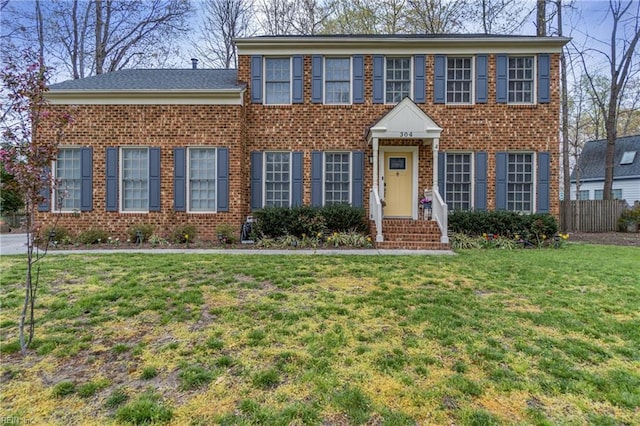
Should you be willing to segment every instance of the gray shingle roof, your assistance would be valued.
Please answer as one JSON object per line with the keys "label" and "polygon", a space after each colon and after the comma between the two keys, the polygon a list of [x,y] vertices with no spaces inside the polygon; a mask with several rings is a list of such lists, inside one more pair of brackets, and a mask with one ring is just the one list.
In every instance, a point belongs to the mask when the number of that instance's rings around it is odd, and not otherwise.
{"label": "gray shingle roof", "polygon": [[[640,135],[632,135],[616,139],[614,162],[614,179],[636,178],[640,178]],[[607,140],[600,140],[590,141],[585,144],[579,158],[580,176],[580,180],[604,180],[605,168],[605,159]],[[633,162],[630,164],[621,165],[620,162],[624,153],[630,151],[637,151]],[[575,169],[571,176],[572,181],[575,181]]]}
{"label": "gray shingle roof", "polygon": [[204,91],[227,90],[239,90],[245,87],[244,83],[239,85],[237,78],[237,70],[211,69],[127,69],[75,80],[70,80],[51,85],[49,90],[53,92],[60,91],[162,91],[200,90]]}

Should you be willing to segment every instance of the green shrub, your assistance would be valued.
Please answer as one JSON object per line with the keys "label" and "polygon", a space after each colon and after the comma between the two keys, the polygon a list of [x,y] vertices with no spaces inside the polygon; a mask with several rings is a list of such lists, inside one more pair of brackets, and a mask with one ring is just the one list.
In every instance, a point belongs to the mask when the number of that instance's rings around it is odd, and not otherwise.
{"label": "green shrub", "polygon": [[336,232],[346,232],[352,230],[358,232],[366,232],[368,228],[365,209],[360,207],[355,207],[345,204],[337,204],[335,205],[326,206],[321,209],[321,214],[325,220],[327,230],[331,233]]}
{"label": "green shrub", "polygon": [[450,213],[448,218],[449,230],[455,233],[465,234],[472,237],[476,236],[491,235],[497,237],[523,239],[538,242],[549,239],[555,235],[558,229],[557,222],[554,216],[547,214],[523,214],[505,211],[462,211],[458,210]]}
{"label": "green shrub", "polygon": [[180,244],[192,242],[196,239],[197,233],[197,228],[194,226],[196,225],[188,224],[177,225],[174,229],[171,235],[171,239],[173,243]]}
{"label": "green shrub", "polygon": [[319,235],[354,231],[363,232],[367,230],[367,224],[364,209],[342,204],[322,207],[300,206],[290,208],[284,207],[267,207],[261,210],[254,212],[254,216],[258,219],[255,228],[257,235],[261,238],[277,238],[290,235],[300,239],[304,237],[318,237]]}
{"label": "green shrub", "polygon": [[221,224],[216,227],[216,232],[218,239],[220,243],[229,244],[235,244],[238,240],[238,234],[235,228],[229,224]]}
{"label": "green shrub", "polygon": [[140,232],[141,238],[141,243],[148,241],[150,236],[154,233],[154,225],[150,224],[140,223],[141,224],[136,224],[130,227],[128,231],[128,235],[131,242],[136,243],[137,241],[138,232]]}
{"label": "green shrub", "polygon": [[72,243],[73,239],[71,234],[66,228],[58,226],[52,226],[44,229],[39,237],[41,242],[47,241],[51,237],[54,239],[51,239],[59,244],[68,244]]}
{"label": "green shrub", "polygon": [[94,228],[81,232],[78,238],[78,241],[83,244],[90,245],[102,243],[106,243],[108,239],[108,235],[106,231],[102,229]]}
{"label": "green shrub", "polygon": [[[640,230],[640,202],[633,207],[624,211],[618,221],[618,229],[622,232],[627,232],[631,226],[631,228],[636,231]],[[632,228],[635,224],[635,229]]]}

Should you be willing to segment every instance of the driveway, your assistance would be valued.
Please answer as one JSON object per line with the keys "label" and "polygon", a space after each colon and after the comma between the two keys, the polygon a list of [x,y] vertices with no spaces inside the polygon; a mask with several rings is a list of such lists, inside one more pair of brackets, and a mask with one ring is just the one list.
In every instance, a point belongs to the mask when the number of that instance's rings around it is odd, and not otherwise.
{"label": "driveway", "polygon": [[26,254],[27,251],[26,242],[27,241],[25,233],[4,233],[0,235],[0,255],[7,255]]}

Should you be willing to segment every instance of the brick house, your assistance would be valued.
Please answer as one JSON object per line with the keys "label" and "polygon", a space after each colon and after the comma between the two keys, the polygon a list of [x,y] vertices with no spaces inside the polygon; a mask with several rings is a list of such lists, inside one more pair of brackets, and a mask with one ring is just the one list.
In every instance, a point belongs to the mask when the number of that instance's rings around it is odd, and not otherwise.
{"label": "brick house", "polygon": [[[559,55],[566,38],[521,36],[425,35],[421,36],[300,36],[258,37],[238,39],[238,70],[197,69],[195,60],[191,69],[125,70],[52,85],[47,95],[55,108],[72,108],[76,120],[52,168],[60,189],[53,188],[48,203],[42,204],[38,218],[48,224],[58,217],[59,225],[75,232],[96,226],[123,238],[131,225],[150,222],[161,235],[181,223],[195,223],[201,238],[214,239],[216,226],[224,222],[239,227],[254,210],[267,206],[318,205],[344,203],[365,207],[371,222],[371,231],[379,247],[440,248],[447,246],[447,213],[453,209],[498,209],[559,214],[558,188],[559,158]],[[426,220],[419,200],[427,195],[432,201],[431,220]]]}

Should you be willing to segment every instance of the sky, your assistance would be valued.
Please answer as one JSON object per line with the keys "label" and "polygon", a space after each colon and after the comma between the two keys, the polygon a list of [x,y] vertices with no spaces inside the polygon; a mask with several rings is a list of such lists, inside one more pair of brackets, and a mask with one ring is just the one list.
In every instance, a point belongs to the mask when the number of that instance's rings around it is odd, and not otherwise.
{"label": "sky", "polygon": [[[573,39],[573,45],[582,47],[588,42],[590,47],[604,50],[608,50],[607,44],[611,33],[611,18],[606,19],[609,4],[608,0],[564,0],[564,3],[572,3],[572,7],[564,10],[564,35]],[[197,56],[195,49],[189,42],[185,42],[180,54],[173,62],[178,67],[190,67],[191,63],[190,59]],[[535,14],[533,14],[521,29],[520,34],[525,35],[535,35]],[[9,5],[33,9],[34,0],[9,0]],[[58,70],[55,80],[60,81],[69,78],[62,70]],[[200,30],[195,29],[199,26],[200,17],[196,15],[193,19],[194,35]],[[535,7],[535,0],[522,0],[524,7],[531,8]],[[633,0],[632,8],[636,13],[639,0]],[[201,4],[201,0],[192,0],[195,5]],[[207,66],[202,62],[200,66]],[[43,0],[44,2],[53,0]]]}

